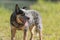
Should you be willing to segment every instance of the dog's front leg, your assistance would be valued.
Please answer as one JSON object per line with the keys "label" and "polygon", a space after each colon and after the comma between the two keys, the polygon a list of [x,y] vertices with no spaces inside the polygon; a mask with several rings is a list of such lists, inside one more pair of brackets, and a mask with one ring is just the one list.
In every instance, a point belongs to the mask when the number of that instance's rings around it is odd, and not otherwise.
{"label": "dog's front leg", "polygon": [[15,40],[15,36],[16,30],[12,25],[11,30],[11,40]]}
{"label": "dog's front leg", "polygon": [[25,28],[24,32],[24,36],[23,40],[27,40],[27,30]]}
{"label": "dog's front leg", "polygon": [[33,33],[31,31],[31,35],[30,40],[33,40]]}
{"label": "dog's front leg", "polygon": [[24,31],[24,36],[23,40],[27,40],[27,36],[28,32],[27,33],[28,29],[28,26],[29,28],[28,23],[27,21],[24,26],[25,26]]}

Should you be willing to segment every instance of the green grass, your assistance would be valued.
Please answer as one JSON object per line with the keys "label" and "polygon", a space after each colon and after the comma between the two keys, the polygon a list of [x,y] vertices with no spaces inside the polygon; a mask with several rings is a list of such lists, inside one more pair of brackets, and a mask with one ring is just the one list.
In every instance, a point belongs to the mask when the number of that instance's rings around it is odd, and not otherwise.
{"label": "green grass", "polygon": [[59,22],[60,18],[60,10],[59,6],[60,8],[60,3],[56,3],[48,2],[41,2],[43,3],[40,2],[36,4],[31,7],[39,11],[40,11],[41,15],[42,15],[43,23],[43,33],[44,35],[43,36],[44,40],[60,40],[60,31],[59,33],[60,29],[60,20]]}
{"label": "green grass", "polygon": [[[43,28],[43,40],[60,40],[60,3],[58,2],[59,3],[46,2],[42,1],[38,1],[36,4],[32,5],[31,4],[31,8],[36,10],[39,11],[41,16],[42,16]],[[10,23],[9,22],[11,13],[13,12],[9,10],[4,8],[5,7],[0,7],[0,40],[10,40],[10,35],[11,37],[10,32]],[[20,40],[21,39],[22,40],[23,36],[23,32],[21,31],[17,31],[16,36],[16,40]]]}

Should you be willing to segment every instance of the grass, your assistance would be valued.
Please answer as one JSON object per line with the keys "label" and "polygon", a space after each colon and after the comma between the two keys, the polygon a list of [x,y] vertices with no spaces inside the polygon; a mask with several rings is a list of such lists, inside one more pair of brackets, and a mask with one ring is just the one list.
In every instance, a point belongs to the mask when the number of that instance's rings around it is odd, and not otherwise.
{"label": "grass", "polygon": [[60,31],[60,24],[59,26],[60,22],[59,19],[60,21],[60,10],[59,6],[60,8],[60,3],[56,3],[48,2],[41,2],[43,3],[39,2],[37,4],[32,6],[32,8],[36,9],[36,10],[40,11],[41,15],[42,15],[43,23],[43,33],[44,35],[43,36],[44,40],[60,40],[60,34],[59,29]]}
{"label": "grass", "polygon": [[[42,16],[43,28],[43,40],[60,40],[60,3],[58,2],[59,3],[46,2],[42,1],[38,1],[36,4],[32,5],[31,4],[31,8],[36,10],[39,11],[41,16]],[[11,35],[10,34],[10,23],[9,22],[11,13],[13,12],[9,10],[4,8],[5,7],[0,7],[0,40],[10,40]],[[22,31],[17,31],[16,36],[16,40],[22,40],[23,36],[22,32],[23,33]],[[20,34],[21,34],[21,35],[20,36]]]}

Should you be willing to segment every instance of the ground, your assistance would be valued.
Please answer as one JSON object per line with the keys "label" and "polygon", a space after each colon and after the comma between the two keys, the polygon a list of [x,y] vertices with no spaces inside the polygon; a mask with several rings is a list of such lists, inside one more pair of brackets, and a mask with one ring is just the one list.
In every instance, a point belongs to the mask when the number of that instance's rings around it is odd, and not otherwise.
{"label": "ground", "polygon": [[[43,28],[43,40],[60,40],[60,3],[58,2],[59,3],[52,2],[54,3],[50,2],[39,1],[35,4],[31,5],[31,9],[33,9],[39,11],[41,16],[42,16],[42,20]],[[11,35],[10,28],[10,21],[9,23],[10,20],[10,16],[12,12],[12,11],[7,9],[3,7],[0,7],[0,40],[10,40]],[[16,36],[16,40],[22,40],[23,36],[23,31],[17,31]],[[29,35],[28,38],[30,35],[29,33]],[[35,38],[37,38],[36,36]]]}

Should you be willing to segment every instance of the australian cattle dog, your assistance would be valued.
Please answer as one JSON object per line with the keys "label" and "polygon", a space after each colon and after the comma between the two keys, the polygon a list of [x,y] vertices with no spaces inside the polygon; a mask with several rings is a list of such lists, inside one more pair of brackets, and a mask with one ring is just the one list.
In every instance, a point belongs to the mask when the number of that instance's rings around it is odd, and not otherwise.
{"label": "australian cattle dog", "polygon": [[34,10],[28,10],[21,8],[19,8],[18,4],[16,4],[15,9],[15,10],[12,14],[10,18],[11,30],[11,40],[15,40],[15,36],[16,30],[23,30],[24,31],[24,35],[23,40],[27,40],[27,31],[29,28],[31,35],[30,40],[35,40],[33,39],[34,31],[35,28],[35,31],[39,33],[39,40],[42,40],[42,20],[40,15],[39,12],[38,12]]}

